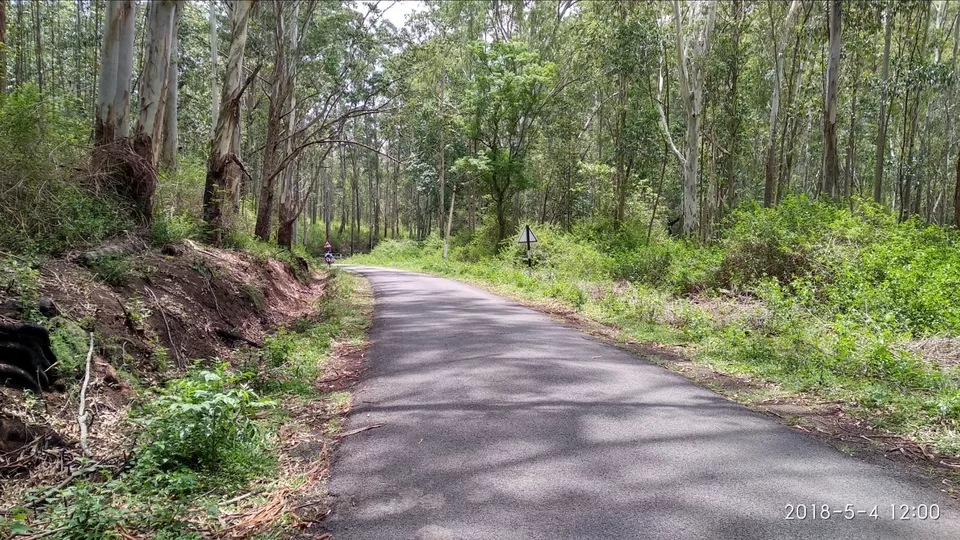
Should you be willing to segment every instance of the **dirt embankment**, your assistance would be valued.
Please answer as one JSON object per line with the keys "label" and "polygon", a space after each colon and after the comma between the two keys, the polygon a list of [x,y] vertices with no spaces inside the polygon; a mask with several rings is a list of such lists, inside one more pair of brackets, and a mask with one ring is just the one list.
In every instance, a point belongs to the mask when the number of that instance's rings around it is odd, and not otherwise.
{"label": "dirt embankment", "polygon": [[[63,391],[46,392],[39,396],[13,388],[0,389],[0,508],[8,508],[33,485],[56,485],[81,467],[78,420],[79,396],[89,344],[89,331],[93,331],[92,369],[85,399],[91,414],[88,443],[94,463],[120,462],[133,444],[125,424],[126,410],[136,398],[135,388],[156,385],[181,374],[192,362],[220,360],[256,369],[257,355],[252,353],[263,341],[265,336],[279,325],[310,314],[314,301],[324,293],[325,277],[296,278],[305,271],[275,260],[256,258],[248,254],[212,248],[186,241],[158,250],[145,250],[93,264],[76,257],[46,261],[39,270],[41,311],[49,317],[42,323],[51,329]],[[25,313],[10,307],[18,304],[5,283],[0,292],[0,322],[15,323]]]}

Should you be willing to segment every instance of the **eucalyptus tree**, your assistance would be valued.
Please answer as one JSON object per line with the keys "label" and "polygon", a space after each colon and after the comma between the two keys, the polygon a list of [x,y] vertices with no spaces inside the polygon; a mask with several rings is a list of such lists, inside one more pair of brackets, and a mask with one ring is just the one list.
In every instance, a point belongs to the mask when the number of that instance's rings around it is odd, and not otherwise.
{"label": "eucalyptus tree", "polygon": [[[702,13],[702,3],[698,2],[688,5],[689,19],[685,23],[679,0],[673,0],[672,5],[675,30],[675,56],[686,127],[686,133],[682,152],[673,141],[662,105],[658,99],[658,106],[661,115],[663,132],[671,151],[683,168],[682,194],[682,231],[685,236],[691,235],[697,228],[698,205],[697,201],[700,128],[700,118],[703,101],[703,90],[705,65],[707,61],[716,13],[716,2],[707,2],[706,13]],[[663,89],[662,68],[658,88]]]}
{"label": "eucalyptus tree", "polygon": [[243,69],[248,30],[248,22],[256,0],[233,0],[230,4],[231,37],[222,95],[215,103],[220,107],[213,116],[216,120],[207,167],[203,197],[203,218],[210,229],[213,242],[219,244],[224,233],[232,230],[234,217],[239,209],[241,171],[244,167],[238,156],[239,146],[239,130],[241,99],[246,89],[255,78],[260,69],[255,69],[252,75],[244,80]]}

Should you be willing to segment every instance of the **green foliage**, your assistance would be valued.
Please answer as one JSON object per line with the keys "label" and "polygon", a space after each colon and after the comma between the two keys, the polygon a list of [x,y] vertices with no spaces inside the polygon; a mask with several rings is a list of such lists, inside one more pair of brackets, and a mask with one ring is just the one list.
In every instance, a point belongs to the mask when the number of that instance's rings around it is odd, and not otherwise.
{"label": "green foliage", "polygon": [[297,258],[310,262],[311,256],[299,245],[295,246],[292,252],[271,242],[264,242],[251,233],[239,230],[233,230],[224,238],[224,246],[238,251],[242,251],[265,263],[272,259],[281,261],[285,263],[298,280],[305,282],[310,278],[309,269],[305,274]]}
{"label": "green foliage", "polygon": [[[357,263],[391,265],[481,281],[500,290],[529,297],[558,300],[598,320],[618,326],[634,339],[701,344],[701,357],[726,371],[747,373],[783,384],[787,388],[863,404],[862,412],[887,429],[934,438],[940,448],[960,448],[960,377],[941,371],[906,345],[908,339],[927,335],[960,336],[960,246],[955,232],[910,222],[899,223],[880,208],[862,201],[851,209],[801,196],[786,198],[775,208],[746,205],[732,216],[717,246],[654,235],[647,245],[645,219],[619,229],[601,221],[582,223],[570,233],[548,226],[534,227],[541,241],[534,248],[534,269],[526,269],[525,247],[511,242],[496,256],[483,231],[456,237],[449,262],[441,261],[439,239],[385,241],[369,254],[353,258]],[[734,291],[751,300],[744,304],[724,300]]]}
{"label": "green foliage", "polygon": [[59,377],[66,380],[75,380],[80,377],[84,368],[85,356],[89,346],[89,338],[87,332],[74,322],[59,317],[53,320],[53,325],[50,331],[51,349],[57,359],[56,370]]}
{"label": "green foliage", "polygon": [[295,352],[297,344],[290,334],[282,328],[275,333],[265,337],[261,355],[270,367],[278,367],[284,364],[292,355]]}
{"label": "green foliage", "polygon": [[[200,370],[185,378],[172,381],[157,396],[134,415],[133,421],[143,426],[134,472],[156,487],[192,487],[192,475],[199,472],[220,473],[220,477],[231,476],[243,479],[269,465],[263,447],[263,434],[250,417],[255,411],[275,405],[270,401],[262,400],[243,384],[243,379],[220,366],[214,371]],[[172,478],[156,473],[176,473]]]}
{"label": "green foliage", "polygon": [[73,169],[80,169],[87,156],[87,121],[65,111],[59,114],[51,107],[45,106],[36,87],[24,84],[0,101],[0,187],[0,249],[23,253],[59,254],[66,250],[92,245],[130,226],[122,205],[116,200],[94,194],[83,175],[78,176]]}
{"label": "green foliage", "polygon": [[41,289],[40,272],[31,261],[12,256],[4,256],[0,261],[0,288],[15,298],[23,314],[25,320],[37,321],[42,318],[38,310],[38,303]]}
{"label": "green foliage", "polygon": [[95,277],[108,284],[117,287],[124,286],[128,284],[138,275],[133,264],[128,256],[121,254],[111,254],[99,258],[92,262],[89,266]]}
{"label": "green foliage", "polygon": [[51,514],[56,522],[58,531],[56,537],[83,540],[99,540],[105,538],[121,538],[115,527],[126,517],[126,512],[116,508],[111,504],[111,493],[99,487],[79,483],[60,491],[57,502],[51,510]]}
{"label": "green foliage", "polygon": [[247,284],[241,287],[245,294],[251,302],[258,313],[262,313],[265,312],[267,305],[266,298],[263,291],[255,285]]}
{"label": "green foliage", "polygon": [[191,239],[195,240],[201,238],[203,229],[202,222],[188,213],[184,213],[170,217],[163,215],[159,215],[155,216],[152,224],[151,235],[151,244],[156,247],[161,247],[172,244],[184,239]]}
{"label": "green foliage", "polygon": [[[161,171],[155,197],[155,212],[154,219],[164,219],[172,221],[183,220],[196,221],[196,216],[201,215],[202,205],[202,199],[206,178],[206,161],[208,157],[208,148],[203,151],[180,156],[179,167],[175,170],[167,170]],[[196,223],[191,223],[191,233],[197,234]]]}
{"label": "green foliage", "polygon": [[860,324],[875,324],[882,328],[919,336],[935,334],[960,335],[960,244],[954,232],[934,227],[925,227],[914,221],[898,224],[889,214],[868,202],[858,202],[856,211],[800,196],[787,198],[779,206],[769,209],[752,206],[736,212],[732,226],[725,234],[719,282],[733,288],[754,289],[764,278],[771,277],[787,287],[809,309],[829,318],[837,314]]}

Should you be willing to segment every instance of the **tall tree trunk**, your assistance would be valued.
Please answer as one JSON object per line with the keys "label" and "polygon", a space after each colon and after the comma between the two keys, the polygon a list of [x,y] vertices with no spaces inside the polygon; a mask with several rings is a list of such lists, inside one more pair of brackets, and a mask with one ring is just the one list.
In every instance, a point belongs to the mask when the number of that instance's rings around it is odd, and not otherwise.
{"label": "tall tree trunk", "polygon": [[823,184],[822,193],[828,197],[836,197],[839,177],[839,161],[837,143],[837,100],[839,76],[839,67],[841,51],[841,0],[828,0],[829,54],[826,83],[824,111],[824,143],[823,166]]}
{"label": "tall tree trunk", "polygon": [[340,224],[338,230],[338,237],[342,239],[345,228],[346,222],[347,193],[346,189],[347,183],[347,173],[345,155],[344,156],[345,148],[341,146],[339,153],[340,164],[341,194],[341,215]]}
{"label": "tall tree trunk", "polygon": [[134,149],[151,165],[155,165],[159,154],[162,133],[166,84],[172,47],[173,26],[177,0],[159,0],[150,4],[147,19],[146,53],[140,88],[140,102],[137,129],[134,136]]}
{"label": "tall tree trunk", "polygon": [[285,105],[287,101],[287,90],[286,24],[283,12],[285,8],[283,3],[278,2],[274,4],[276,16],[275,42],[276,54],[272,88],[268,113],[266,140],[263,156],[263,168],[255,229],[255,235],[263,241],[270,241],[272,216],[274,209],[276,179],[283,171],[278,170],[280,159],[280,146],[283,129],[282,122]]}
{"label": "tall tree trunk", "polygon": [[[6,72],[7,66],[7,51],[9,47],[6,34],[6,0],[0,0],[0,97],[6,94],[7,88]],[[79,8],[77,17],[80,18]],[[80,72],[78,68],[77,72],[78,76]]]}
{"label": "tall tree trunk", "polygon": [[156,190],[157,180],[155,169],[159,153],[163,126],[166,84],[169,68],[173,37],[176,33],[175,22],[175,13],[181,0],[160,0],[150,4],[147,19],[146,53],[140,88],[140,103],[137,127],[133,139],[133,149],[144,161],[143,172],[135,171],[130,180],[129,197],[135,204],[143,220],[149,222],[152,217],[153,196]]}
{"label": "tall tree trunk", "polygon": [[446,70],[444,67],[442,71],[439,98],[439,112],[441,119],[441,124],[439,132],[439,160],[440,164],[439,171],[439,206],[440,218],[442,219],[444,211],[445,191],[445,141],[444,137],[445,131],[443,112],[444,97],[444,93],[446,81]]}
{"label": "tall tree trunk", "polygon": [[[802,37],[802,32],[797,30],[794,42],[794,50],[791,67],[786,105],[787,117],[781,132],[780,157],[781,164],[776,192],[775,205],[787,194],[792,173],[795,141],[798,129],[797,111],[795,110],[796,96],[800,94],[804,77],[804,49],[801,49]],[[805,29],[812,9],[812,4],[805,11],[800,27]],[[805,47],[809,49],[810,36]]]}
{"label": "tall tree trunk", "polygon": [[38,89],[41,97],[44,95],[44,71],[42,43],[41,20],[41,4],[40,0],[34,0],[33,4],[34,32],[35,44],[34,48],[36,65]]}
{"label": "tall tree trunk", "polygon": [[683,29],[679,1],[673,0],[674,19],[677,33],[677,60],[681,90],[684,100],[684,110],[687,126],[683,160],[682,230],[684,236],[690,236],[697,228],[697,220],[698,210],[697,203],[700,117],[702,105],[704,66],[709,48],[715,17],[716,3],[708,3],[706,23],[694,40],[694,59],[688,66],[686,51],[687,47],[683,43]]}
{"label": "tall tree trunk", "polygon": [[[953,118],[956,110],[956,92],[958,83],[955,79],[950,88],[947,115],[947,148],[945,154],[945,160],[948,167],[950,163],[950,151],[953,146],[954,132],[954,122]],[[955,226],[960,227],[960,149],[957,152],[957,172],[955,190],[954,207],[955,217],[954,215]],[[960,20],[955,20],[954,25],[954,38],[953,53],[951,61],[951,72],[957,73],[957,63],[958,49],[960,49]],[[946,192],[947,180],[944,180],[944,192]],[[947,207],[945,202],[942,208]],[[946,220],[945,214],[942,221]]]}
{"label": "tall tree trunk", "polygon": [[[97,146],[105,146],[111,144],[117,135],[116,97],[118,84],[118,80],[122,77],[119,73],[118,60],[120,45],[121,20],[120,18],[121,2],[117,0],[107,1],[104,19],[101,57],[102,61],[99,72],[97,99],[95,107],[95,139]],[[18,77],[17,84],[21,83]]]}
{"label": "tall tree trunk", "polygon": [[774,79],[770,115],[767,152],[765,170],[764,207],[771,207],[777,198],[776,192],[778,175],[777,150],[777,129],[780,109],[781,91],[784,70],[783,65],[784,47],[792,28],[797,10],[800,4],[799,0],[794,0],[791,4],[786,18],[783,23],[781,32],[778,37],[772,6],[772,2],[768,0],[767,4],[770,21],[770,31],[775,57]]}
{"label": "tall tree trunk", "polygon": [[332,209],[332,205],[330,185],[329,170],[327,167],[323,167],[321,172],[323,185],[323,216],[325,228],[325,242],[329,242],[331,235]]}
{"label": "tall tree trunk", "polygon": [[[294,174],[293,167],[289,167],[282,177],[281,194],[278,215],[278,224],[277,241],[280,246],[292,249],[293,230],[301,207],[299,199],[300,174]],[[298,61],[299,27],[299,15],[300,3],[295,1],[291,18],[289,49],[291,56],[288,60],[286,85],[288,102],[285,108],[287,117],[286,138],[287,136],[285,155],[293,155],[295,140],[294,133],[297,123],[297,116],[296,111],[297,105],[295,87]]]}
{"label": "tall tree trunk", "polygon": [[[220,92],[218,74],[219,55],[218,46],[218,34],[216,12],[217,3],[211,1],[208,6],[208,15],[210,30],[210,49],[211,71],[211,81],[212,115],[211,134],[215,133],[218,121],[218,117],[220,110]],[[234,10],[238,7],[234,2],[233,8]]]}
{"label": "tall tree trunk", "polygon": [[954,226],[960,228],[960,152],[958,152],[956,169],[954,203]]}
{"label": "tall tree trunk", "polygon": [[[398,160],[395,164],[393,179],[394,183],[393,198],[393,208],[394,212],[393,221],[393,227],[392,238],[396,238],[400,233],[400,222],[399,199],[399,174],[400,164]],[[398,147],[398,155],[400,154],[399,133],[399,128],[397,135]]]}
{"label": "tall tree trunk", "polygon": [[119,18],[119,48],[116,52],[116,90],[114,94],[114,112],[116,116],[116,138],[126,138],[130,136],[131,104],[133,77],[133,58],[135,47],[136,2],[132,0],[119,0],[118,14]]}
{"label": "tall tree trunk", "polygon": [[843,197],[850,200],[852,193],[852,188],[855,177],[856,160],[857,105],[859,76],[859,49],[855,53],[853,81],[851,113],[850,125],[848,133],[848,144],[845,162]]}
{"label": "tall tree trunk", "polygon": [[[739,96],[738,90],[740,57],[740,45],[742,28],[744,16],[743,0],[734,0],[734,23],[732,33],[731,46],[733,50],[733,68],[730,73],[731,83],[730,97],[728,101],[730,110],[730,124],[729,128],[730,146],[728,158],[727,179],[725,202],[725,208],[731,211],[736,202],[736,160],[739,150],[740,117],[738,112]],[[655,199],[659,200],[665,170],[661,170],[660,184]],[[652,230],[653,216],[648,227],[647,242],[649,241]],[[669,114],[669,87],[667,93],[667,114]]]}
{"label": "tall tree trunk", "polygon": [[178,156],[179,140],[178,121],[179,73],[178,69],[179,55],[178,45],[179,39],[177,30],[182,13],[182,6],[177,6],[175,10],[172,34],[171,50],[167,76],[167,89],[164,116],[164,130],[161,157],[161,163],[171,170],[175,170],[179,167]]}
{"label": "tall tree trunk", "polygon": [[232,230],[233,219],[238,210],[240,179],[239,159],[233,149],[237,146],[236,135],[236,127],[239,123],[241,98],[247,85],[241,83],[249,19],[254,0],[234,0],[231,4],[231,41],[220,108],[216,113],[217,121],[211,144],[211,153],[208,161],[203,200],[203,218],[210,230],[213,242],[217,245],[221,243],[223,234]]}
{"label": "tall tree trunk", "polygon": [[876,147],[877,153],[876,158],[873,191],[873,198],[876,203],[881,203],[882,193],[882,183],[886,151],[887,113],[886,113],[888,89],[890,48],[892,29],[891,19],[894,12],[886,8],[884,15],[884,24],[885,28],[884,47],[882,66],[882,76],[880,106],[878,118],[878,131]]}

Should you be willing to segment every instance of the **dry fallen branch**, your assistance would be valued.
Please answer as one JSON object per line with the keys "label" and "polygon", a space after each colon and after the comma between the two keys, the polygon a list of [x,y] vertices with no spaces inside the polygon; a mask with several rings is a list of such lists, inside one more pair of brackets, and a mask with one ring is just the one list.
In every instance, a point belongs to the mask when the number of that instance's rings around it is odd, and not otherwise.
{"label": "dry fallen branch", "polygon": [[385,423],[380,423],[378,424],[373,424],[355,429],[335,435],[333,439],[337,440],[369,430],[385,426]]}
{"label": "dry fallen branch", "polygon": [[150,293],[154,300],[155,304],[160,312],[166,329],[170,345],[174,352],[178,368],[182,368],[185,367],[180,354],[179,348],[175,342],[164,310],[157,296],[148,286],[144,288]]}
{"label": "dry fallen branch", "polygon": [[80,433],[80,444],[84,455],[88,457],[91,456],[87,441],[88,429],[91,419],[90,413],[86,410],[86,395],[90,380],[91,364],[92,356],[94,348],[94,337],[93,332],[89,332],[90,341],[90,345],[86,360],[86,364],[85,373],[80,393],[80,401],[77,420],[79,425]]}

